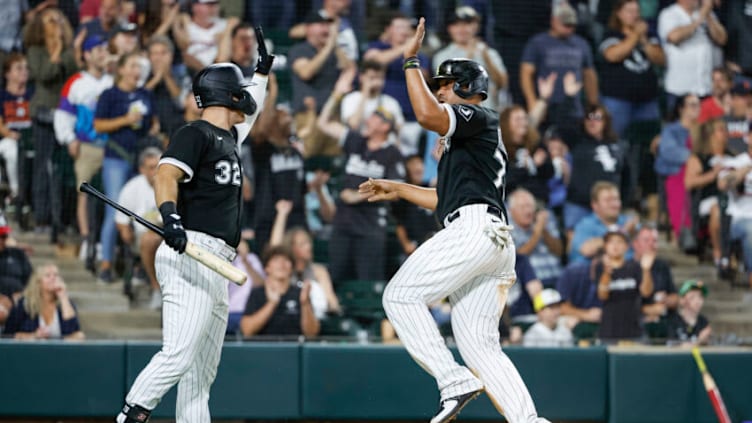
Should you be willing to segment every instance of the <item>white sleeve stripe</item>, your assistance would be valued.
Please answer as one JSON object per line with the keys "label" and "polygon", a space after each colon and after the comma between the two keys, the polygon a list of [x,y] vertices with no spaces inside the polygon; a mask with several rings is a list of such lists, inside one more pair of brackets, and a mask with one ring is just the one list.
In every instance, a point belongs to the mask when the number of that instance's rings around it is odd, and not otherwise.
{"label": "white sleeve stripe", "polygon": [[452,109],[451,105],[444,103],[443,106],[447,113],[449,117],[450,124],[447,133],[442,135],[444,137],[451,137],[454,133],[456,129],[456,116],[453,109]]}
{"label": "white sleeve stripe", "polygon": [[181,182],[189,182],[193,177],[194,173],[190,166],[179,160],[171,157],[165,157],[160,159],[158,165],[169,164],[179,168],[187,175]]}

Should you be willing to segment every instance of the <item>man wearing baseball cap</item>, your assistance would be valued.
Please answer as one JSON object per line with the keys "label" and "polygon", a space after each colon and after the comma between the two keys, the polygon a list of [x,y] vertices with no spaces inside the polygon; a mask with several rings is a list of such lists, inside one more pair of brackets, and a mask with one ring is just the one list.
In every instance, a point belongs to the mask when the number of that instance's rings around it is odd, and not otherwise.
{"label": "man wearing baseball cap", "polygon": [[[106,71],[108,57],[107,40],[103,35],[93,34],[87,36],[82,45],[82,52],[85,68],[69,78],[61,92],[60,102],[54,114],[54,126],[56,138],[61,145],[67,146],[69,153],[73,159],[76,178],[76,186],[91,179],[101,168],[104,156],[104,146],[107,141],[107,136],[96,132],[93,125],[97,102],[101,93],[112,86],[113,78]],[[86,194],[79,192],[77,196],[76,217],[82,241],[80,252],[80,257],[87,262],[87,267],[94,270],[94,244],[87,241],[89,230]]]}
{"label": "man wearing baseball cap", "polygon": [[668,336],[669,340],[677,340],[684,344],[698,345],[707,344],[712,333],[712,329],[708,320],[701,312],[705,298],[708,294],[707,286],[700,280],[687,280],[682,285],[679,291],[680,299],[680,306],[678,312],[669,315],[667,324],[668,326]]}
{"label": "man wearing baseball cap", "polygon": [[539,320],[527,330],[523,337],[523,346],[530,347],[554,347],[571,346],[573,343],[573,335],[569,328],[559,319],[560,315],[560,305],[562,301],[561,295],[555,289],[544,289],[533,298],[533,306]]}
{"label": "man wearing baseball cap", "polygon": [[27,283],[32,272],[31,264],[25,252],[21,249],[7,246],[11,231],[8,221],[0,211],[0,297],[5,296],[11,298],[20,295]]}

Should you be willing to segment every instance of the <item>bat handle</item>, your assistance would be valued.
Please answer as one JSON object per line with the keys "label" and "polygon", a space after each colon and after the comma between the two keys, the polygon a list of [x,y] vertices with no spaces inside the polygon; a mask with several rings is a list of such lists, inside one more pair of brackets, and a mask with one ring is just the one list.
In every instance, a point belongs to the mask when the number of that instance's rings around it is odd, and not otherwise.
{"label": "bat handle", "polygon": [[707,372],[707,368],[698,346],[694,346],[692,349],[692,354],[694,358],[701,373],[703,373]]}

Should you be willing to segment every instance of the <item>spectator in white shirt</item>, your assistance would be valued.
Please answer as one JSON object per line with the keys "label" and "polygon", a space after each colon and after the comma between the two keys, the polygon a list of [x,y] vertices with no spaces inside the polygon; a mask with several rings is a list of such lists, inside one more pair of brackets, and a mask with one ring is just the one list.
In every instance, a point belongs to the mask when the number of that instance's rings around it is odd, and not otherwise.
{"label": "spectator in white shirt", "polygon": [[677,96],[690,93],[703,97],[712,94],[712,69],[721,62],[717,46],[725,46],[728,33],[712,11],[714,0],[677,0],[676,3],[662,10],[658,19],[658,34],[663,43],[666,57],[665,89],[667,93],[667,110],[672,110]]}
{"label": "spectator in white shirt", "polygon": [[351,130],[360,131],[365,128],[365,121],[379,108],[386,109],[395,116],[396,127],[397,133],[404,123],[404,118],[400,104],[395,98],[383,92],[385,82],[386,68],[378,62],[370,60],[364,60],[360,67],[359,80],[360,90],[350,92],[343,97],[340,109],[340,120],[348,125]]}
{"label": "spectator in white shirt", "polygon": [[571,331],[560,319],[560,306],[562,299],[559,293],[553,289],[545,289],[535,296],[533,300],[533,305],[538,317],[538,321],[527,330],[523,337],[523,346],[530,347],[552,347],[573,346],[573,336]]}
{"label": "spectator in white shirt", "polygon": [[191,9],[191,16],[185,15],[181,16],[183,27],[187,30],[188,40],[187,45],[178,45],[183,52],[183,56],[186,66],[191,70],[195,72],[213,63],[217,57],[220,40],[225,36],[224,32],[229,31],[237,25],[238,18],[234,17],[227,19],[220,18],[220,11],[219,0],[192,0]]}
{"label": "spectator in white shirt", "polygon": [[[157,207],[153,188],[158,162],[162,153],[157,147],[148,147],[140,153],[138,162],[140,174],[132,178],[123,186],[118,199],[120,204],[148,221],[161,226],[161,217]],[[133,246],[140,254],[141,266],[147,275],[152,291],[151,301],[149,307],[153,309],[161,309],[161,296],[155,272],[154,261],[156,251],[162,240],[160,236],[150,231],[142,225],[134,225],[128,216],[118,211],[115,216],[115,221],[118,232],[125,245]]]}

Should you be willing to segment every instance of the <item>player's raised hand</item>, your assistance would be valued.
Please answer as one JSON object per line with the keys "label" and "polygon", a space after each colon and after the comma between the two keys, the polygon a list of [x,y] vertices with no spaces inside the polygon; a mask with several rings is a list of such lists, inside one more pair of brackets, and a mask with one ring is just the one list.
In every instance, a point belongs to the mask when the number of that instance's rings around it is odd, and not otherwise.
{"label": "player's raised hand", "polygon": [[254,28],[257,44],[257,48],[259,57],[256,68],[256,72],[263,75],[267,75],[270,73],[275,56],[268,53],[265,42],[263,31],[259,25]]}
{"label": "player's raised hand", "polygon": [[371,202],[380,201],[394,201],[399,199],[399,192],[398,194],[399,183],[383,179],[376,179],[376,180],[369,178],[369,180],[361,184],[358,192],[362,195],[366,197],[367,201]]}
{"label": "player's raised hand", "polygon": [[408,58],[412,57],[417,56],[422,44],[425,34],[425,20],[422,16],[419,20],[418,25],[412,38],[407,41],[405,45],[405,49],[403,54],[404,58]]}

